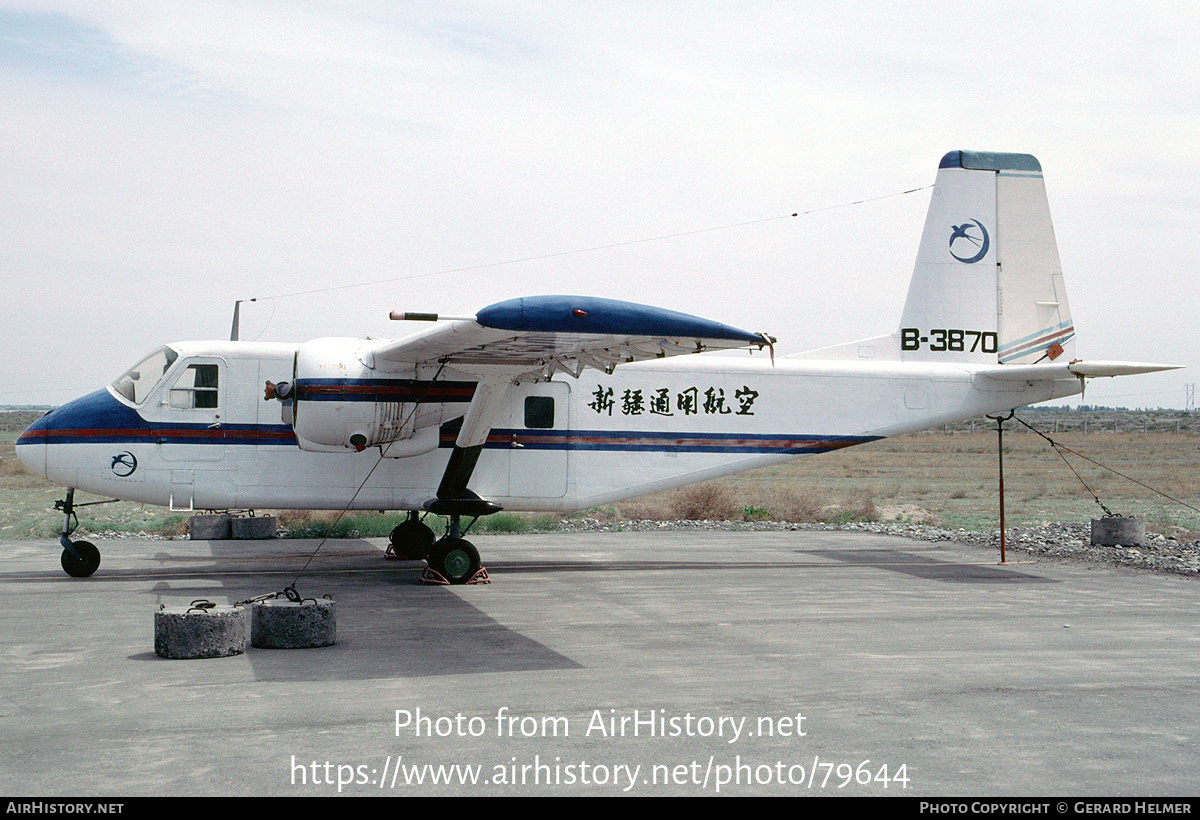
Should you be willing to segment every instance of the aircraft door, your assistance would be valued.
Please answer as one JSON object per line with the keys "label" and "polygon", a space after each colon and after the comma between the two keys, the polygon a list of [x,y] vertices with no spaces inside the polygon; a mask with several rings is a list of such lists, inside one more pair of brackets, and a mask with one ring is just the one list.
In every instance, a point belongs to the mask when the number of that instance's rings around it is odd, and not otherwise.
{"label": "aircraft door", "polygon": [[225,419],[228,389],[226,364],[224,359],[206,357],[187,359],[168,376],[159,401],[158,421],[154,426],[154,437],[163,458],[169,461],[194,461],[209,462],[222,460],[225,455]]}
{"label": "aircraft door", "polygon": [[568,416],[570,385],[564,382],[541,382],[516,390],[517,400],[512,403],[511,426],[513,441],[510,458],[509,496],[519,498],[561,498],[566,494],[568,458],[566,443],[569,429]]}

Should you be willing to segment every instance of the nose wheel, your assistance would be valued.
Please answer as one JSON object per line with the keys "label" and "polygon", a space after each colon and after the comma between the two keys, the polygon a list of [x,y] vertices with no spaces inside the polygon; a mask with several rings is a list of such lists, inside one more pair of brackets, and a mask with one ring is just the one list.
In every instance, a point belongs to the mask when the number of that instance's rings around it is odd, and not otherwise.
{"label": "nose wheel", "polygon": [[61,566],[66,573],[73,577],[90,577],[99,566],[101,558],[98,548],[89,542],[80,540],[72,542],[68,541],[64,542],[64,549],[61,556]]}

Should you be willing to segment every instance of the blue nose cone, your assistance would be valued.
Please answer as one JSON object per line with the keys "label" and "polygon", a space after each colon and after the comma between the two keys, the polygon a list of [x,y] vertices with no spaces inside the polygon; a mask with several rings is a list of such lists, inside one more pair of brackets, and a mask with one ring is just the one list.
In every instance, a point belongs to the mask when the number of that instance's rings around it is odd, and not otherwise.
{"label": "blue nose cone", "polygon": [[106,390],[98,390],[49,412],[28,427],[15,441],[17,456],[27,468],[40,475],[47,476],[50,448],[60,448],[64,445],[87,443],[108,443],[128,440],[130,436],[149,435],[149,425],[132,409],[122,404]]}

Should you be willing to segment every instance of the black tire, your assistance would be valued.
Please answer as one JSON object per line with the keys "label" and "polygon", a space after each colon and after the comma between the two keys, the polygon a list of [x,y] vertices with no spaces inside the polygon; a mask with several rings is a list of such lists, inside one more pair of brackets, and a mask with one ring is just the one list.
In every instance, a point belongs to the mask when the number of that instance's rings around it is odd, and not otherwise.
{"label": "black tire", "polygon": [[78,559],[65,549],[61,556],[61,564],[64,571],[72,577],[90,577],[99,566],[101,558],[99,550],[90,542],[82,541],[73,541],[72,546],[79,555]]}
{"label": "black tire", "polygon": [[415,519],[409,519],[396,526],[390,534],[390,543],[395,553],[404,559],[417,560],[426,558],[435,541],[435,536],[432,530],[425,524]]}
{"label": "black tire", "polygon": [[430,567],[452,584],[465,584],[479,571],[481,564],[479,553],[471,543],[461,538],[454,538],[447,536],[436,542],[430,551],[427,559]]}

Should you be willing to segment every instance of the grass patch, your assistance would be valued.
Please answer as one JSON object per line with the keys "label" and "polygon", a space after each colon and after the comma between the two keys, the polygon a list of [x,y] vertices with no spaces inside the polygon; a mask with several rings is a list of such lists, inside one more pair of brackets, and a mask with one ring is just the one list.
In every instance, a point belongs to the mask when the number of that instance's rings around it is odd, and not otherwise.
{"label": "grass patch", "polygon": [[290,510],[277,512],[277,525],[286,531],[290,538],[353,538],[386,537],[400,523],[407,518],[407,514],[398,512],[386,513],[355,511],[343,514],[335,511]]}
{"label": "grass patch", "polygon": [[[353,512],[340,514],[336,511],[291,510],[277,513],[279,525],[291,538],[387,538],[393,529],[409,517],[407,512]],[[471,527],[470,533],[503,534],[515,534],[552,531],[558,528],[559,516],[501,512],[477,519]],[[422,520],[438,537],[447,531],[448,519],[440,516],[428,515]],[[467,518],[462,525],[470,523]]]}
{"label": "grass patch", "polygon": [[557,515],[514,513],[502,512],[480,519],[471,530],[491,534],[519,534],[535,532],[547,532],[557,530],[560,519]]}
{"label": "grass patch", "polygon": [[730,491],[723,482],[710,481],[683,488],[676,493],[672,506],[673,518],[685,520],[703,520],[722,521],[731,519],[738,508]]}
{"label": "grass patch", "polygon": [[765,508],[752,506],[745,506],[742,511],[742,518],[746,521],[751,521],[768,520],[769,516],[769,512]]}

